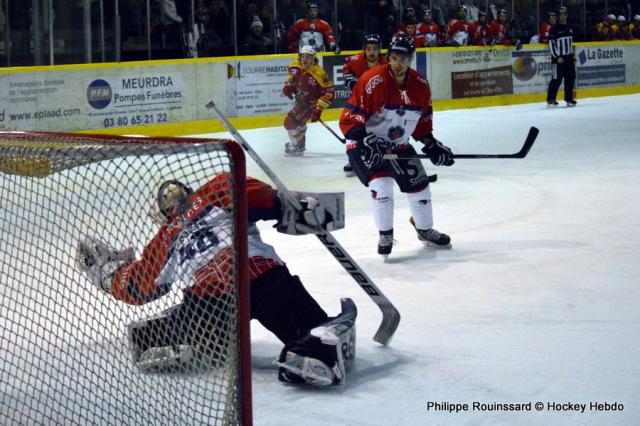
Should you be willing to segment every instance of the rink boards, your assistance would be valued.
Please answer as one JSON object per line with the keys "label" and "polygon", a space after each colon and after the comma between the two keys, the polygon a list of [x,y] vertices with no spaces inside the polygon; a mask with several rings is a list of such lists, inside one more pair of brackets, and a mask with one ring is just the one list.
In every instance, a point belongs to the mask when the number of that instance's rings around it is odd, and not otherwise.
{"label": "rink boards", "polygon": [[[13,68],[0,69],[0,130],[63,131],[86,131],[120,134],[168,135],[201,133],[224,130],[204,106],[212,99],[238,128],[256,128],[280,125],[284,115],[291,107],[291,101],[280,92],[287,73],[287,66],[295,56],[289,55],[252,56]],[[413,66],[429,78],[436,110],[492,106],[543,101],[551,72],[549,52],[545,45],[528,45],[519,51],[509,47],[472,47],[417,49]],[[577,84],[578,98],[640,92],[640,42],[578,43],[576,47]],[[336,97],[331,109],[322,116],[328,120],[336,119],[350,94],[344,85],[341,69],[347,55],[320,54],[319,63],[335,83]]]}

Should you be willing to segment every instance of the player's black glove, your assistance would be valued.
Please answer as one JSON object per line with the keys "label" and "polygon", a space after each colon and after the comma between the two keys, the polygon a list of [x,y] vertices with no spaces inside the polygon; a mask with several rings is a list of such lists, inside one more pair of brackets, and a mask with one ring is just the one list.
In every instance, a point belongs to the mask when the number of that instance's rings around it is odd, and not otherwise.
{"label": "player's black glove", "polygon": [[352,92],[359,78],[352,73],[348,73],[343,75],[343,77],[345,84],[348,88]]}
{"label": "player's black glove", "polygon": [[329,49],[334,52],[335,56],[336,55],[340,54],[341,51],[338,45],[334,42],[330,42],[329,45]]}
{"label": "player's black glove", "polygon": [[379,168],[383,162],[383,152],[380,144],[384,140],[373,134],[367,134],[362,140],[358,141],[358,145],[362,159],[367,169],[372,170]]}
{"label": "player's black glove", "polygon": [[453,154],[450,148],[449,148],[436,139],[431,135],[423,137],[422,142],[426,145],[422,148],[422,152],[426,154],[434,165],[439,166],[450,166],[454,164]]}

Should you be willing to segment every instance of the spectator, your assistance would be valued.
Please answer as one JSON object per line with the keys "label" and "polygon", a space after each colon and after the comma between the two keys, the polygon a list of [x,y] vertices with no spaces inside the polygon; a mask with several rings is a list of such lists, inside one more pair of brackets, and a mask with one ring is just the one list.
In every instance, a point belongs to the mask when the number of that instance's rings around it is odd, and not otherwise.
{"label": "spectator", "polygon": [[478,15],[478,21],[470,25],[469,30],[471,44],[478,46],[483,46],[491,44],[491,36],[490,27],[487,22],[487,13],[479,10]]}
{"label": "spectator", "polygon": [[627,34],[627,28],[626,19],[623,15],[619,15],[617,19],[618,33],[616,39],[621,40],[627,40],[631,37]]}
{"label": "spectator", "polygon": [[396,31],[396,23],[395,10],[392,1],[388,0],[366,0],[365,7],[365,18],[366,22],[365,29],[368,33],[376,33],[381,36],[383,45],[387,44],[391,36]]}
{"label": "spectator", "polygon": [[224,0],[213,0],[213,1],[209,9],[209,35],[213,37],[217,42],[215,47],[221,47],[225,45],[230,45],[231,25],[230,26],[231,19],[231,15],[228,7]]}
{"label": "spectator", "polygon": [[394,35],[394,37],[401,35],[406,35],[412,38],[413,43],[416,48],[423,47],[425,44],[425,37],[417,37],[416,26],[416,22],[415,17],[409,16],[404,24],[404,30],[402,29],[398,30]]}
{"label": "spectator", "polygon": [[432,13],[430,9],[425,9],[423,15],[423,21],[418,25],[416,30],[418,36],[423,38],[426,47],[431,47],[438,46],[442,40],[442,36],[440,32],[440,27],[433,21],[433,17]]}
{"label": "spectator", "polygon": [[599,41],[610,41],[617,37],[618,28],[616,24],[616,18],[614,14],[610,14],[606,16],[604,21],[597,24],[595,28],[594,40]]}
{"label": "spectator", "polygon": [[458,8],[457,17],[450,20],[447,25],[445,31],[448,43],[454,46],[463,46],[469,44],[469,25],[467,21],[468,8],[464,5],[460,5]]}
{"label": "spectator", "polygon": [[248,55],[269,54],[269,47],[272,43],[270,39],[263,34],[263,30],[264,26],[258,16],[255,16],[250,26],[250,31],[246,36],[242,45],[241,54]]}
{"label": "spectator", "polygon": [[634,17],[634,21],[628,25],[628,30],[632,40],[635,40],[640,39],[640,15],[635,15]]}
{"label": "spectator", "polygon": [[498,18],[491,23],[490,30],[494,45],[500,45],[509,46],[514,45],[514,41],[510,33],[510,25],[508,22],[508,15],[506,9],[500,9],[498,12]]}
{"label": "spectator", "polygon": [[404,31],[404,27],[409,20],[412,20],[417,21],[416,13],[414,8],[412,7],[408,7],[403,10],[402,23],[401,27],[399,28]]}
{"label": "spectator", "polygon": [[557,14],[554,11],[548,12],[548,20],[543,23],[540,29],[538,42],[543,44],[547,44],[549,40],[549,33],[551,28],[557,21]]}
{"label": "spectator", "polygon": [[316,52],[324,52],[326,44],[330,50],[337,54],[340,53],[331,26],[325,21],[318,18],[318,3],[312,1],[308,3],[308,12],[307,17],[296,21],[287,34],[287,37],[290,43],[290,52],[294,53],[299,51],[302,46],[312,46]]}

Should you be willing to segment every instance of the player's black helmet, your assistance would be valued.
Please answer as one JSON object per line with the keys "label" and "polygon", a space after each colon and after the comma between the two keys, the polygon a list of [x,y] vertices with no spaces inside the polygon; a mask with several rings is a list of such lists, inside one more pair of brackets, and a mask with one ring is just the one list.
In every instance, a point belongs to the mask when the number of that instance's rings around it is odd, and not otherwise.
{"label": "player's black helmet", "polygon": [[365,35],[363,42],[363,50],[365,49],[367,44],[373,44],[377,45],[380,50],[381,46],[381,39],[379,35],[377,34],[371,33],[373,34],[369,34]]}
{"label": "player's black helmet", "polygon": [[309,1],[307,4],[307,6],[309,9],[314,8],[318,9],[319,7],[319,6],[318,2],[314,1]]}
{"label": "player's black helmet", "polygon": [[556,12],[552,11],[548,11],[550,12],[547,12],[549,18],[554,17],[558,16],[557,15]]}
{"label": "player's black helmet", "polygon": [[413,37],[404,34],[400,34],[393,37],[389,45],[387,56],[394,53],[411,56],[415,50],[415,46],[413,41]]}
{"label": "player's black helmet", "polygon": [[432,17],[432,13],[431,9],[427,8],[425,10],[424,8],[423,15],[427,16],[425,15],[431,15]]}
{"label": "player's black helmet", "polygon": [[565,7],[563,6],[559,8],[558,14],[568,14],[568,9]]}
{"label": "player's black helmet", "polygon": [[499,9],[498,12],[498,16],[503,15],[507,15],[507,10],[505,9]]}

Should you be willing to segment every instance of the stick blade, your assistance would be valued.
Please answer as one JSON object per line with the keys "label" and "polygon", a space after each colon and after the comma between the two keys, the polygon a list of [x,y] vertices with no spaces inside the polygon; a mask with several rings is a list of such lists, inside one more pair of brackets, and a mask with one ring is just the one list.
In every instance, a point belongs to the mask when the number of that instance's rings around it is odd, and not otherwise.
{"label": "stick blade", "polygon": [[390,341],[398,327],[401,317],[397,309],[391,304],[380,305],[380,308],[383,314],[383,319],[373,339],[375,341],[386,346]]}
{"label": "stick blade", "polygon": [[539,133],[539,129],[532,126],[530,129],[524,144],[521,150],[517,154],[517,158],[525,158],[532,146],[536,140]]}

